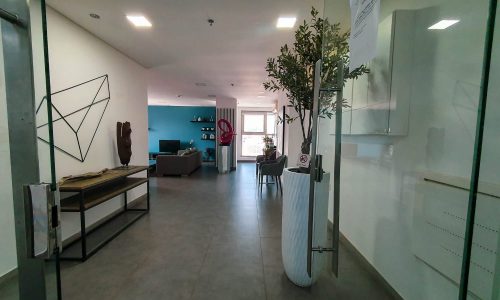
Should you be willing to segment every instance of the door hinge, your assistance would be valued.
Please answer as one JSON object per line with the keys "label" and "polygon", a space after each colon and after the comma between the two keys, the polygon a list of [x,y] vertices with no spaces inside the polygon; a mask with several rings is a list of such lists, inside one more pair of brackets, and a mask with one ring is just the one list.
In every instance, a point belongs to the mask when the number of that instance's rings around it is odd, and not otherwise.
{"label": "door hinge", "polygon": [[337,250],[337,249],[329,247],[323,247],[319,246],[317,247],[313,247],[312,250],[314,252],[322,253],[325,252],[336,252]]}
{"label": "door hinge", "polygon": [[24,21],[16,14],[10,12],[4,9],[0,8],[0,18],[5,20],[8,22],[21,27],[24,28],[26,28],[27,27]]}
{"label": "door hinge", "polygon": [[55,229],[59,227],[59,222],[60,224],[59,217],[59,207],[58,205],[54,205],[53,207],[52,205],[51,218],[51,225],[53,229]]}

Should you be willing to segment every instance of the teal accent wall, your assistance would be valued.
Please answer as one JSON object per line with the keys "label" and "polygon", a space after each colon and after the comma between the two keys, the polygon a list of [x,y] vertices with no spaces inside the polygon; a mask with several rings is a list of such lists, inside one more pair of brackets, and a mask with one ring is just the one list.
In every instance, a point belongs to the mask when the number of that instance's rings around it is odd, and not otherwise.
{"label": "teal accent wall", "polygon": [[181,140],[181,149],[189,148],[189,142],[192,138],[194,142],[193,146],[205,153],[207,147],[215,148],[215,141],[205,141],[201,139],[203,133],[201,130],[202,127],[215,127],[216,123],[192,123],[193,116],[198,116],[210,118],[211,115],[215,119],[216,110],[215,107],[179,106],[148,106],[148,114],[149,152],[155,152],[159,151],[159,140]]}

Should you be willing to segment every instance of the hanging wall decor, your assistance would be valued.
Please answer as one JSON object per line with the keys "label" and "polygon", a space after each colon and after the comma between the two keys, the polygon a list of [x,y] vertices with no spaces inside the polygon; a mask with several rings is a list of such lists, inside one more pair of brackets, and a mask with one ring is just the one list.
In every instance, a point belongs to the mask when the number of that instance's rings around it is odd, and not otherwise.
{"label": "hanging wall decor", "polygon": [[[93,142],[110,100],[109,78],[107,74],[55,92],[51,94],[52,101],[51,108],[53,117],[52,122],[55,148],[67,155],[83,163],[88,155]],[[36,113],[37,129],[38,139],[49,144],[49,135],[48,106],[45,96],[37,107]]]}

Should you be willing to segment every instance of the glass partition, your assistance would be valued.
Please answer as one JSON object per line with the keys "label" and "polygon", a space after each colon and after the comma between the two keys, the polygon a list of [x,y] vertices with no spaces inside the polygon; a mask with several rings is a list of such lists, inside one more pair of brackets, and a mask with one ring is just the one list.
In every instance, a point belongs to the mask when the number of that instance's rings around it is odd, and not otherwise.
{"label": "glass partition", "polygon": [[[41,103],[35,99],[46,95],[46,61],[44,55],[43,39],[45,34],[42,30],[44,10],[42,5],[43,1],[34,0],[29,2],[23,1],[4,1],[0,3],[0,217],[0,299],[12,300],[17,299],[58,299],[57,258],[48,248],[46,256],[35,258],[30,254],[33,250],[29,237],[34,235],[31,223],[37,224],[45,219],[46,215],[40,215],[32,212],[23,188],[29,185],[43,182],[53,184],[52,167],[54,162],[50,154],[50,146],[43,149],[38,148],[36,126],[43,122],[51,125],[52,120],[45,107],[37,115],[35,104]],[[51,232],[41,236],[41,240],[45,242],[53,237]],[[32,241],[39,241],[38,237],[32,237]],[[36,106],[42,108],[43,104]]]}
{"label": "glass partition", "polygon": [[500,294],[500,178],[500,142],[499,138],[500,130],[500,87],[496,83],[500,78],[500,26],[497,19],[494,29],[493,44],[489,77],[489,84],[486,101],[483,138],[477,191],[476,210],[474,216],[473,235],[469,268],[469,276],[468,287],[469,291],[478,291],[479,294],[468,293],[469,298],[474,300],[476,295],[483,299],[500,300]]}
{"label": "glass partition", "polygon": [[[7,116],[6,87],[4,68],[3,45],[1,37],[0,40],[0,179],[0,237],[2,241],[0,245],[0,299],[18,299],[19,297],[16,273],[17,261],[16,248],[15,225],[12,189],[11,164],[10,158],[9,135]],[[0,22],[0,33],[2,29],[3,22]]]}
{"label": "glass partition", "polygon": [[[356,80],[348,80],[344,87],[344,97],[349,105],[342,114],[342,153],[340,178],[331,177],[329,219],[333,221],[332,207],[334,181],[340,179],[340,222],[341,242],[353,245],[403,299],[458,299],[469,194],[468,190],[474,157],[474,146],[489,1],[446,0],[406,1],[382,1],[376,58],[367,63],[370,73]],[[492,286],[495,276],[494,262],[498,263],[498,209],[488,206],[482,208],[486,225],[494,231],[475,236],[487,240],[489,256],[478,252],[486,251],[479,246],[473,248],[477,256],[469,290],[472,299],[492,299]],[[319,120],[318,152],[324,154],[323,169],[333,172],[335,122],[333,118]],[[325,0],[325,16],[332,24],[342,19],[338,17],[338,1]],[[495,159],[491,153],[490,173],[495,173]],[[492,175],[485,175],[485,182],[494,182]],[[491,121],[491,131],[496,130],[495,121]],[[344,22],[342,26],[347,30],[351,27]],[[499,114],[491,111],[493,117]]]}

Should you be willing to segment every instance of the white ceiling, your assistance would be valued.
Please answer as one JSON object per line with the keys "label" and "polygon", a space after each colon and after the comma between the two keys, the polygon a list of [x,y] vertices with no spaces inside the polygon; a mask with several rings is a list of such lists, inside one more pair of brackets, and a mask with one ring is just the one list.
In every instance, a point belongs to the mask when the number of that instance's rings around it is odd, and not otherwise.
{"label": "white ceiling", "polygon": [[[278,29],[275,26],[278,16],[296,16],[300,22],[308,18],[312,5],[322,11],[323,7],[323,0],[163,0],[84,0],[48,0],[49,5],[58,11],[150,70],[148,91],[150,104],[177,105],[214,105],[214,99],[208,95],[234,97],[242,106],[261,106],[272,105],[276,99],[275,95],[265,92],[263,97],[257,97],[264,91],[262,84],[266,79],[265,64],[267,58],[279,54],[280,46],[293,40],[294,30]],[[153,27],[139,29],[132,26],[125,17],[126,14],[143,14],[153,23]],[[90,17],[88,13],[97,13],[101,18],[97,20]],[[216,23],[211,27],[206,21],[212,17]],[[344,21],[350,16],[342,14],[338,21]],[[338,0],[342,5],[347,8],[348,0]],[[197,86],[196,83],[203,83],[207,86]]]}
{"label": "white ceiling", "polygon": [[[272,106],[278,96],[264,91],[262,84],[266,79],[265,64],[268,57],[276,56],[283,44],[293,42],[294,29],[277,29],[275,26],[278,16],[296,16],[299,23],[308,18],[312,6],[325,13],[331,22],[340,22],[346,30],[350,27],[349,0],[326,0],[327,5],[324,9],[324,0],[124,0],[48,0],[49,5],[148,69],[148,91],[149,103],[153,105],[215,105],[213,95],[236,98],[241,106]],[[445,0],[381,0],[381,19],[385,18],[394,9],[418,8],[443,2]],[[140,29],[133,27],[126,19],[126,14],[143,14],[153,23],[153,27]],[[98,20],[90,17],[89,13],[97,13],[102,17]],[[208,18],[213,18],[216,22],[211,28],[208,23]],[[207,86],[197,86],[196,83],[203,83]]]}

